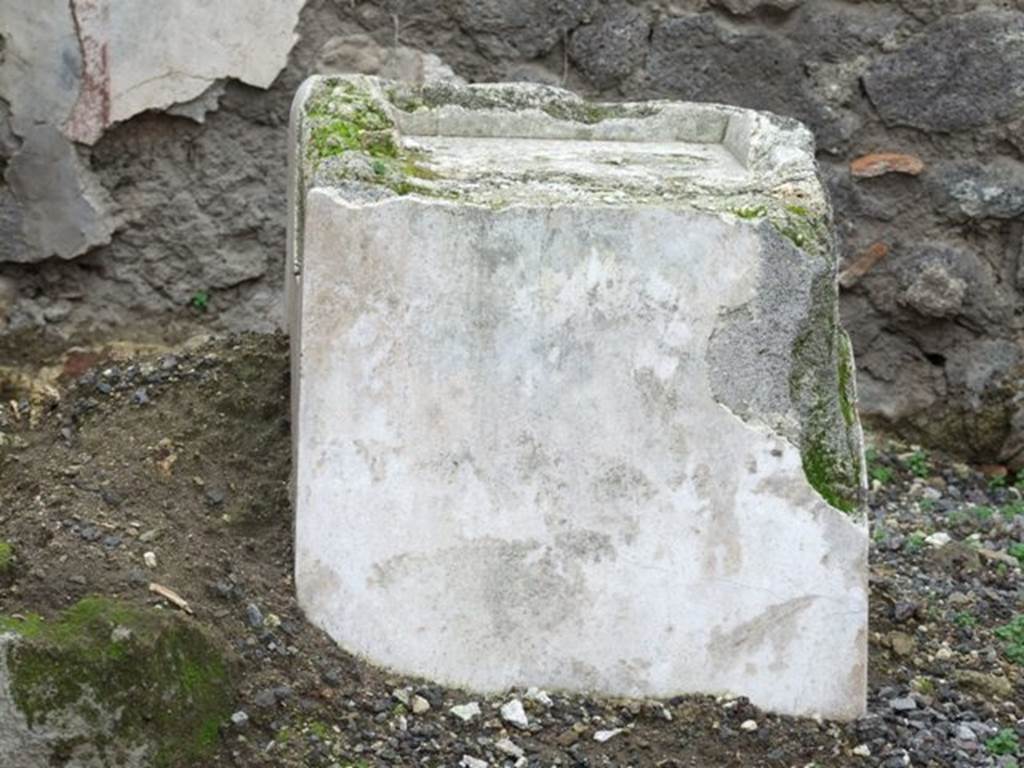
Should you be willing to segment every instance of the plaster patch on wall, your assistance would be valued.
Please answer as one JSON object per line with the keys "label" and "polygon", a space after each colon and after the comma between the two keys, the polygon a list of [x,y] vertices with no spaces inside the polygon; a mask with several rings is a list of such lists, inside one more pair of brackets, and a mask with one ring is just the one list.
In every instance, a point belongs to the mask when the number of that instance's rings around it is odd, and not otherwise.
{"label": "plaster patch on wall", "polygon": [[215,4],[193,0],[166,0],[161,4],[160,18],[174,20],[173,24],[158,21],[150,3],[133,3],[120,0],[71,0],[77,35],[81,46],[83,63],[82,90],[64,129],[73,140],[92,145],[108,126],[150,109],[160,110],[195,99],[219,79],[231,77],[260,88],[268,88],[286,64],[288,54],[298,38],[295,29],[304,0],[221,0]]}
{"label": "plaster patch on wall", "polygon": [[74,143],[93,145],[109,127],[147,110],[165,110],[200,122],[215,108],[227,77],[258,87],[268,88],[286,64],[289,52],[298,39],[296,24],[305,0],[222,0],[214,4],[193,0],[168,0],[160,4],[158,15],[153,3],[122,0],[9,0],[13,4],[3,21],[6,54],[0,64],[0,99],[10,104],[12,133],[25,142],[10,157],[4,180],[13,195],[14,207],[5,213],[8,220],[21,222],[21,233],[0,247],[0,262],[34,263],[55,256],[68,260],[109,242],[119,223],[110,198],[80,157]]}

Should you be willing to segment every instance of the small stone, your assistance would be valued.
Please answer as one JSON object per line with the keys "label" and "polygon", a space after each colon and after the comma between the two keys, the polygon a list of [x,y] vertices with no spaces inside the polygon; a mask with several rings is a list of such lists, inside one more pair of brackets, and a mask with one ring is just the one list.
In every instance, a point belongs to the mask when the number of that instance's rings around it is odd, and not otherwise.
{"label": "small stone", "polygon": [[232,724],[236,729],[241,730],[247,727],[249,723],[249,716],[245,711],[239,710],[232,714],[230,719]]}
{"label": "small stone", "polygon": [[529,724],[522,702],[518,699],[512,699],[501,707],[500,712],[502,720],[518,728],[523,729],[528,728]]}
{"label": "small stone", "polygon": [[481,714],[481,710],[479,705],[476,701],[451,707],[449,712],[463,722],[468,722]]}
{"label": "small stone", "polygon": [[143,560],[145,565],[149,568],[157,568],[157,559],[155,553],[151,551],[148,551],[143,554]]}
{"label": "small stone", "polygon": [[1018,559],[1004,552],[993,550],[980,546],[977,550],[980,557],[984,560],[1003,564],[1011,568],[1020,567],[1021,563]]}
{"label": "small stone", "polygon": [[276,699],[280,701],[290,699],[294,694],[292,687],[285,685],[273,687],[272,690]]}
{"label": "small stone", "polygon": [[907,621],[915,615],[919,607],[917,603],[906,601],[900,601],[895,604],[893,611],[893,616],[894,620],[901,623]]}
{"label": "small stone", "polygon": [[937,532],[930,535],[925,538],[925,543],[936,548],[940,548],[948,544],[952,540],[950,534],[943,532]]}
{"label": "small stone", "polygon": [[275,706],[277,702],[277,697],[272,689],[263,689],[255,695],[253,701],[255,705],[261,708],[270,708]]}
{"label": "small stone", "polygon": [[859,757],[871,757],[872,753],[870,747],[866,744],[861,744],[852,749],[852,754]]}
{"label": "small stone", "polygon": [[553,701],[550,696],[546,691],[535,687],[531,687],[526,691],[525,698],[529,701],[541,704],[546,707],[550,707],[553,705]]}
{"label": "small stone", "polygon": [[487,761],[476,758],[469,755],[463,755],[459,765],[462,768],[489,768],[489,764]]}
{"label": "small stone", "polygon": [[740,729],[747,732],[754,732],[758,730],[758,724],[755,720],[749,719],[743,722],[740,726]]}
{"label": "small stone", "polygon": [[892,710],[897,712],[906,711],[911,711],[917,709],[917,702],[911,697],[898,697],[890,700],[889,705]]}
{"label": "small stone", "polygon": [[895,654],[905,657],[912,655],[916,649],[917,644],[914,637],[904,632],[895,631],[888,634],[888,638],[889,644]]}
{"label": "small stone", "polygon": [[236,597],[237,591],[235,585],[230,581],[221,579],[215,582],[207,584],[207,591],[216,597],[223,600],[229,600]]}
{"label": "small stone", "polygon": [[151,529],[142,533],[139,537],[139,541],[142,543],[148,543],[154,540],[158,537],[159,533],[159,529]]}
{"label": "small stone", "polygon": [[995,698],[1010,699],[1013,694],[1013,685],[1006,677],[972,670],[956,670],[953,674],[953,678],[958,685],[966,689],[975,691]]}
{"label": "small stone", "polygon": [[964,302],[967,289],[966,281],[950,273],[945,265],[938,263],[931,263],[925,265],[899,299],[900,303],[912,308],[924,316],[936,318],[948,318],[959,314]]}
{"label": "small stone", "polygon": [[247,621],[251,627],[256,629],[261,628],[264,624],[264,618],[262,613],[256,604],[249,603],[246,608]]}
{"label": "small stone", "polygon": [[264,622],[265,626],[271,629],[275,629],[282,625],[281,619],[277,615],[272,613],[268,613],[265,617]]}
{"label": "small stone", "polygon": [[924,170],[924,163],[919,157],[910,154],[890,153],[876,153],[862,156],[855,159],[850,163],[850,170],[852,175],[859,178],[870,178],[892,173],[896,173],[917,176]]}
{"label": "small stone", "polygon": [[431,706],[428,700],[418,694],[411,697],[410,706],[413,714],[420,715],[424,714],[430,710]]}
{"label": "small stone", "polygon": [[962,741],[973,742],[977,740],[977,736],[973,730],[964,724],[961,724],[956,727],[955,737]]}
{"label": "small stone", "polygon": [[604,730],[599,730],[594,733],[593,740],[599,743],[605,743],[619,734],[623,733],[624,729],[620,728]]}
{"label": "small stone", "polygon": [[524,756],[524,750],[521,748],[508,738],[504,738],[495,742],[494,746],[496,750],[510,757],[517,759]]}
{"label": "small stone", "polygon": [[570,747],[578,741],[580,737],[580,732],[574,728],[569,728],[557,736],[556,740],[559,745],[563,747]]}
{"label": "small stone", "polygon": [[144,387],[135,390],[132,395],[131,400],[134,405],[144,405],[149,403],[149,399],[147,391]]}
{"label": "small stone", "polygon": [[403,688],[399,688],[392,691],[392,696],[400,703],[404,706],[408,707],[410,704],[411,689],[407,687]]}

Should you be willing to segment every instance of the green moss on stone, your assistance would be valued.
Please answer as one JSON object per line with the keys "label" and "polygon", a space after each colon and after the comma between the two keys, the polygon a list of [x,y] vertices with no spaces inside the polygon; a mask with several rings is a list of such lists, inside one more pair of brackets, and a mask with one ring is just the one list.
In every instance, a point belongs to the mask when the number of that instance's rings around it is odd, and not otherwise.
{"label": "green moss on stone", "polygon": [[835,311],[835,288],[830,271],[812,285],[812,308],[804,329],[794,344],[790,377],[790,393],[801,414],[800,448],[805,475],[810,485],[833,507],[852,514],[861,506],[861,468],[859,432],[856,428],[856,415],[852,403],[852,358],[845,335],[838,326]]}
{"label": "green moss on stone", "polygon": [[767,213],[767,209],[762,205],[754,206],[741,206],[732,209],[732,213],[738,217],[745,220],[753,220],[765,217]]}
{"label": "green moss on stone", "polygon": [[[305,107],[306,152],[306,178],[310,180],[326,168],[330,159],[350,157],[365,164],[369,172],[361,174],[350,167],[340,166],[330,170],[339,180],[360,181],[385,187],[400,195],[415,193],[434,196],[438,195],[429,185],[417,182],[436,180],[437,174],[425,165],[421,154],[401,147],[395,122],[387,110],[387,104],[368,91],[351,82],[338,79],[328,79],[321,84],[318,91],[310,97]],[[393,100],[399,98],[396,91],[388,97]]]}
{"label": "green moss on stone", "polygon": [[785,205],[781,210],[773,211],[769,218],[770,222],[781,235],[791,241],[796,247],[813,254],[829,253],[830,229],[827,216],[815,213],[800,205]]}
{"label": "green moss on stone", "polygon": [[73,720],[89,724],[91,732],[82,736],[107,760],[116,762],[116,755],[148,744],[151,765],[161,768],[188,765],[208,754],[218,738],[219,726],[230,715],[232,700],[228,664],[204,632],[188,621],[162,611],[138,608],[103,598],[87,598],[66,611],[55,622],[43,622],[36,617],[23,621],[0,617],[0,627],[21,635],[21,640],[7,649],[7,661],[13,698],[31,728]]}
{"label": "green moss on stone", "polygon": [[844,466],[833,452],[822,442],[813,441],[802,448],[802,463],[807,480],[830,505],[845,512],[852,512],[856,507],[856,499],[845,493],[844,486],[848,483],[849,478]]}
{"label": "green moss on stone", "polygon": [[394,159],[398,154],[394,122],[380,103],[375,102],[369,94],[360,90],[352,83],[340,81],[327,84],[307,103],[305,113],[309,123],[308,149],[310,160],[316,163],[328,158],[354,151],[363,152],[373,157]]}
{"label": "green moss on stone", "polygon": [[0,540],[0,579],[13,570],[13,555],[14,557],[13,547],[6,541]]}

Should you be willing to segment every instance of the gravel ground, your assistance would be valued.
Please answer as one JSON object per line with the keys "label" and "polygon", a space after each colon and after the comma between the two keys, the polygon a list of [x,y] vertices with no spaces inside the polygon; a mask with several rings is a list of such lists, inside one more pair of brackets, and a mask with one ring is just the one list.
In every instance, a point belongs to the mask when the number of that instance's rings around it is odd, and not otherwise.
{"label": "gravel ground", "polygon": [[253,335],[178,344],[95,344],[73,349],[43,337],[0,342],[0,359],[13,362],[0,375],[0,541],[11,545],[13,568],[0,569],[0,613],[54,613],[85,596],[96,594],[174,609],[147,590],[152,580],[179,592],[234,660],[236,715],[225,724],[210,766],[466,766],[886,766],[1015,766],[1024,742],[1024,482],[999,467],[972,468],[874,435],[870,455],[872,525],[870,695],[868,716],[847,724],[766,715],[741,698],[683,697],[666,701],[613,700],[521,690],[490,699],[379,671],[344,653],[304,620],[292,596],[287,342],[282,337]]}

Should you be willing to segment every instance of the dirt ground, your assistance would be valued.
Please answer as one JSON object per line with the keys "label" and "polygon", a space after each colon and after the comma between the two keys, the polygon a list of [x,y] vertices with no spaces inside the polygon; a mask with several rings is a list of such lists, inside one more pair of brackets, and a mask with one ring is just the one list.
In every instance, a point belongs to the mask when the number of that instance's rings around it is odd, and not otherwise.
{"label": "dirt ground", "polygon": [[[288,342],[283,336],[257,335],[180,342],[192,330],[187,322],[138,334],[132,343],[92,341],[80,346],[39,334],[0,340],[0,538],[14,548],[14,576],[0,586],[0,614],[36,612],[49,617],[88,594],[175,609],[148,589],[154,581],[180,594],[233,660],[238,723],[226,722],[209,766],[744,766],[1011,766],[1024,733],[1024,617],[1017,638],[1012,629],[1024,608],[1021,570],[1024,512],[1020,489],[996,467],[982,471],[880,439],[871,454],[872,576],[870,714],[854,723],[839,724],[764,715],[744,700],[684,697],[664,702],[606,700],[552,693],[549,703],[517,691],[490,700],[377,670],[343,652],[304,619],[292,595]],[[502,721],[496,708],[514,696],[524,701],[530,726],[519,730]],[[478,700],[482,714],[464,723],[448,709]],[[594,739],[595,732],[619,730],[605,742]]]}

